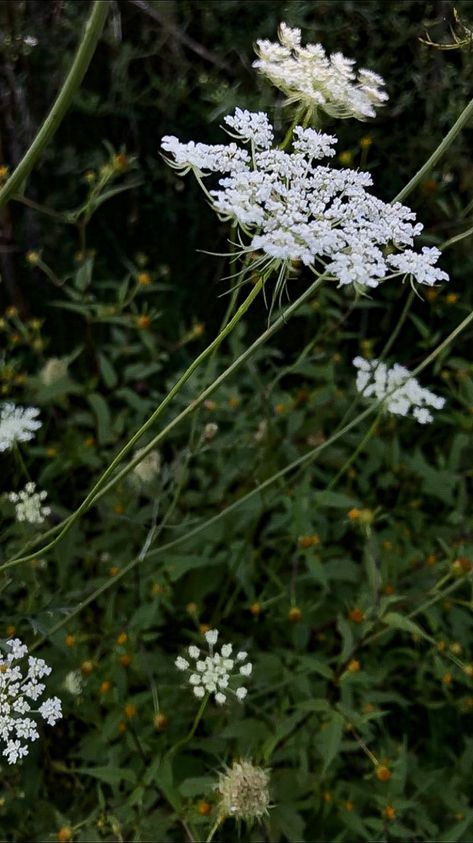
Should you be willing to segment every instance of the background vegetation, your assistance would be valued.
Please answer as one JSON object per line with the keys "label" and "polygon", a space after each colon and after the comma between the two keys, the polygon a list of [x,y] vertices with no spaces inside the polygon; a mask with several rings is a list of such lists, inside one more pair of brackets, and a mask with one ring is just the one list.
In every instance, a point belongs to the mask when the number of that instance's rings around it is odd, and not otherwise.
{"label": "background vegetation", "polygon": [[[300,472],[294,472],[198,532],[191,532],[332,434],[354,402],[352,357],[378,357],[398,322],[410,290],[391,282],[354,305],[352,295],[324,288],[283,330],[162,445],[160,474],[148,485],[126,479],[101,500],[50,554],[2,573],[3,635],[41,643],[40,653],[55,669],[48,686],[63,699],[64,720],[43,735],[23,764],[2,769],[0,812],[2,840],[204,840],[216,817],[215,775],[234,758],[247,757],[271,769],[273,809],[267,822],[240,833],[250,841],[417,840],[467,841],[471,832],[471,629],[473,537],[471,514],[473,399],[472,332],[467,330],[422,376],[447,398],[446,408],[428,428],[386,416],[350,466],[344,468],[371,424],[356,428]],[[113,2],[106,31],[73,107],[29,180],[25,194],[0,213],[1,395],[17,404],[40,406],[43,428],[24,454],[29,473],[50,497],[52,525],[74,510],[122,444],[143,423],[194,356],[214,337],[228,307],[228,263],[203,251],[226,252],[228,231],[206,206],[197,186],[167,169],[158,151],[161,135],[220,143],[222,117],[236,106],[266,110],[282,128],[282,99],[251,70],[254,40],[274,37],[280,20],[302,28],[306,41],[321,41],[329,53],[338,50],[384,76],[391,99],[373,123],[326,123],[339,137],[339,162],[371,171],[377,195],[389,202],[441,141],[472,94],[473,51],[430,48],[418,39],[453,43],[454,5],[449,1],[241,0],[158,2]],[[88,9],[83,3],[24,0],[0,4],[1,164],[13,169],[32,140],[69,66]],[[192,742],[168,755],[191,728],[196,703],[173,666],[174,658],[208,626],[249,651],[255,667],[247,703],[228,710],[209,708]],[[442,262],[452,281],[415,299],[390,354],[412,369],[471,311],[472,238],[448,247]],[[472,225],[472,127],[468,128],[408,201],[426,226],[424,244],[441,244]],[[212,361],[192,378],[165,415],[164,425],[261,333],[268,317],[260,301]],[[11,518],[13,507],[1,498],[3,560],[14,554],[28,537]],[[18,463],[2,454],[2,491],[17,489],[26,482]],[[55,383],[45,383],[44,366],[51,357],[66,358],[68,371]],[[142,549],[155,524],[151,554],[128,574],[123,571]],[[473,2],[461,0],[454,6],[466,23],[473,21]],[[234,840],[236,826],[227,820],[214,840]],[[79,670],[81,693],[67,691],[67,676]],[[295,298],[308,282],[301,274],[290,293]],[[100,587],[104,593],[77,611]]]}

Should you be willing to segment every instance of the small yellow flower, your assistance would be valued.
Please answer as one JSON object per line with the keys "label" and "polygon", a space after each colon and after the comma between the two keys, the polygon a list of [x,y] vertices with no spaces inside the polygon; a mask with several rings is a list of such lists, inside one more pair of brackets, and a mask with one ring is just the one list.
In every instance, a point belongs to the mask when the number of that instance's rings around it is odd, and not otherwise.
{"label": "small yellow flower", "polygon": [[18,316],[18,310],[15,306],[11,306],[6,309],[5,314],[8,318],[14,318]]}
{"label": "small yellow flower", "polygon": [[100,694],[104,695],[108,693],[110,691],[111,687],[111,682],[107,680],[106,680],[101,683],[99,690]]}
{"label": "small yellow flower", "polygon": [[87,447],[93,447],[95,444],[95,438],[92,436],[88,436],[84,441],[84,445]]}
{"label": "small yellow flower", "polygon": [[433,288],[426,291],[425,292],[425,297],[427,301],[431,302],[435,301],[438,297],[439,293],[439,290]]}
{"label": "small yellow flower", "polygon": [[384,817],[390,821],[394,821],[396,817],[396,810],[392,805],[388,805],[383,809],[383,813]]}
{"label": "small yellow flower", "polygon": [[299,537],[298,540],[299,545],[303,548],[306,549],[311,547],[320,545],[320,537],[316,533],[312,535],[304,535]]}
{"label": "small yellow flower", "polygon": [[255,617],[259,616],[261,614],[262,610],[262,606],[260,602],[256,601],[250,605],[249,610],[251,614]]}
{"label": "small yellow flower", "polygon": [[46,455],[50,458],[52,458],[56,456],[57,455],[57,451],[55,447],[51,447],[51,446],[46,449]]}
{"label": "small yellow flower", "polygon": [[114,155],[112,159],[112,165],[113,169],[119,172],[122,172],[127,170],[129,166],[129,160],[128,156],[123,153],[119,153]]}
{"label": "small yellow flower", "polygon": [[59,829],[57,833],[57,837],[58,843],[70,843],[73,839],[73,829],[69,826],[64,826]]}
{"label": "small yellow flower", "polygon": [[3,165],[1,166],[0,167],[0,180],[3,181],[7,179],[9,175],[9,169],[7,166]]}
{"label": "small yellow flower", "polygon": [[355,659],[353,659],[348,663],[347,668],[347,670],[352,673],[359,672],[361,667],[359,660]]}
{"label": "small yellow flower", "polygon": [[167,728],[168,722],[168,717],[163,713],[155,713],[153,720],[153,725],[157,731],[163,731]]}
{"label": "small yellow flower", "polygon": [[116,640],[117,645],[122,645],[126,643],[128,640],[128,636],[126,632],[121,632],[123,633],[120,633]]}
{"label": "small yellow flower", "polygon": [[297,623],[301,621],[303,617],[303,614],[300,608],[295,606],[289,610],[288,614],[288,618],[289,622],[293,623]]}
{"label": "small yellow flower", "polygon": [[375,771],[376,778],[381,782],[386,782],[390,780],[392,775],[388,767],[384,765],[378,765]]}
{"label": "small yellow flower", "polygon": [[240,405],[241,401],[241,399],[237,396],[233,396],[228,399],[228,404],[231,409],[236,408]]}
{"label": "small yellow flower", "polygon": [[356,607],[349,611],[348,615],[350,620],[354,623],[362,623],[365,618],[364,612],[360,608]]}
{"label": "small yellow flower", "polygon": [[11,624],[6,627],[6,634],[7,638],[11,638],[15,635],[16,631],[16,627]]}
{"label": "small yellow flower", "polygon": [[76,637],[72,634],[68,634],[65,639],[65,643],[68,648],[72,648],[75,645],[76,641]]}
{"label": "small yellow flower", "polygon": [[89,660],[85,660],[87,661],[82,662],[80,666],[80,670],[82,674],[82,675],[86,676],[90,675],[93,671],[94,669],[94,665],[93,661]]}
{"label": "small yellow flower", "polygon": [[349,801],[346,801],[343,806],[346,811],[350,813],[353,811],[354,806],[353,802]]}
{"label": "small yellow flower", "polygon": [[124,707],[124,712],[125,716],[129,719],[131,719],[136,716],[137,712],[137,709],[135,705],[131,703],[127,703]]}
{"label": "small yellow flower", "polygon": [[109,570],[109,575],[112,577],[116,576],[120,570],[120,567],[118,566],[111,566]]}
{"label": "small yellow flower", "polygon": [[150,273],[146,271],[141,271],[143,272],[139,272],[136,278],[137,284],[140,286],[149,286],[152,282],[152,278]]}
{"label": "small yellow flower", "polygon": [[204,801],[200,801],[197,805],[197,812],[202,816],[206,816],[210,814],[211,810],[211,806],[208,802]]}
{"label": "small yellow flower", "polygon": [[26,253],[26,259],[27,263],[31,266],[37,266],[39,263],[41,259],[40,253],[36,251],[32,250],[31,250]]}
{"label": "small yellow flower", "polygon": [[123,666],[121,667],[128,668],[131,663],[131,656],[127,654],[126,654],[119,656],[119,663]]}
{"label": "small yellow flower", "polygon": [[446,296],[445,300],[447,304],[454,304],[458,301],[459,297],[459,293],[448,293]]}
{"label": "small yellow flower", "polygon": [[367,136],[362,137],[359,142],[360,147],[364,150],[370,148],[370,147],[373,143],[373,138],[369,135],[365,135]]}
{"label": "small yellow flower", "polygon": [[452,681],[453,681],[453,677],[452,673],[447,671],[442,675],[441,679],[442,685],[447,686],[451,685]]}
{"label": "small yellow flower", "polygon": [[353,159],[353,154],[350,150],[347,150],[340,152],[338,156],[338,159],[343,166],[348,166],[352,163]]}
{"label": "small yellow flower", "polygon": [[92,185],[96,180],[97,176],[94,170],[88,169],[85,173],[83,177],[85,182],[90,185]]}
{"label": "small yellow flower", "polygon": [[146,313],[136,317],[136,323],[137,327],[141,330],[146,330],[150,328],[151,324],[151,319]]}
{"label": "small yellow flower", "polygon": [[212,412],[216,410],[218,406],[217,402],[213,400],[207,400],[205,401],[204,402],[204,406],[208,411]]}
{"label": "small yellow flower", "polygon": [[462,645],[458,642],[452,642],[449,647],[450,652],[454,654],[455,655],[460,655],[462,652]]}
{"label": "small yellow flower", "polygon": [[199,631],[201,635],[203,635],[211,629],[211,627],[209,624],[203,623],[199,625]]}
{"label": "small yellow flower", "polygon": [[274,410],[277,415],[280,415],[284,413],[286,409],[286,407],[285,403],[281,402],[274,406]]}

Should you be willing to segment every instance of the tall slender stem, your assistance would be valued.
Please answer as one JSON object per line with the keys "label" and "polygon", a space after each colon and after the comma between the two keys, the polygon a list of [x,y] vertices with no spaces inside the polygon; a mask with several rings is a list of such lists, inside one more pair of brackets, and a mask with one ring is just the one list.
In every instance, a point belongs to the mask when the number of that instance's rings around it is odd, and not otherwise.
{"label": "tall slender stem", "polygon": [[83,36],[72,65],[60,91],[45,120],[29,148],[3,187],[0,191],[0,209],[6,204],[13,194],[19,192],[44,149],[56,132],[66,113],[76,92],[80,86],[93,56],[103,29],[110,5],[109,0],[95,0],[91,13],[85,27]]}
{"label": "tall slender stem", "polygon": [[393,201],[403,201],[422,181],[440,159],[472,116],[473,116],[473,100],[472,98],[460,115],[455,123],[436,149],[424,164],[401,191],[397,195]]}

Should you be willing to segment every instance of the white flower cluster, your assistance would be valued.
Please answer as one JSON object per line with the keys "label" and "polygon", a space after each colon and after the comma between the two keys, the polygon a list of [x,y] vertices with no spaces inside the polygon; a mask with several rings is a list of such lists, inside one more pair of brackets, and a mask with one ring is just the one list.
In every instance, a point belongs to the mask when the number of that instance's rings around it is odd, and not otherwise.
{"label": "white flower cluster", "polygon": [[231,656],[233,648],[231,644],[223,644],[219,653],[213,651],[219,635],[218,630],[208,630],[204,636],[209,647],[208,655],[203,655],[197,646],[191,645],[188,649],[188,655],[195,663],[192,667],[188,659],[178,656],[174,664],[179,671],[189,672],[188,680],[196,697],[202,699],[207,694],[213,694],[217,704],[222,705],[226,702],[228,692],[233,693],[241,703],[247,695],[247,689],[241,686],[234,690],[230,687],[230,681],[250,676],[252,672],[252,664],[247,661],[248,653],[243,651],[237,653],[234,659]]}
{"label": "white flower cluster", "polygon": [[26,522],[37,525],[42,524],[47,516],[52,512],[49,506],[43,506],[43,502],[47,496],[47,491],[35,492],[36,486],[34,482],[28,482],[23,490],[18,493],[12,492],[7,494],[8,500],[15,505],[16,520],[20,522]]}
{"label": "white flower cluster", "polygon": [[353,363],[358,370],[356,382],[357,390],[365,397],[374,397],[379,400],[386,400],[386,407],[388,411],[396,415],[406,416],[411,410],[414,418],[422,425],[433,421],[433,417],[427,408],[442,409],[445,403],[445,399],[422,387],[416,379],[410,376],[409,370],[397,363],[390,369],[383,363],[377,360],[367,360],[359,356],[354,359]]}
{"label": "white flower cluster", "polygon": [[25,408],[18,407],[10,402],[6,402],[0,409],[0,453],[12,447],[15,442],[23,442],[31,440],[34,436],[34,432],[41,427],[41,422],[36,419],[39,414],[39,409],[31,407]]}
{"label": "white flower cluster", "polygon": [[367,69],[359,69],[356,74],[354,70],[355,60],[346,58],[341,52],[334,53],[329,58],[321,44],[308,44],[304,47],[301,46],[301,31],[281,23],[278,34],[280,44],[265,40],[257,40],[256,49],[259,59],[252,65],[273,84],[286,95],[288,104],[298,102],[304,106],[313,110],[319,109],[336,118],[344,118],[353,117],[362,121],[375,116],[377,107],[381,106],[389,99],[384,89],[385,81],[377,74]]}
{"label": "white flower cluster", "polygon": [[5,658],[0,656],[0,737],[6,745],[2,753],[10,765],[28,754],[28,741],[34,741],[40,737],[36,724],[30,715],[39,714],[50,725],[54,725],[62,717],[61,702],[57,697],[48,698],[36,709],[32,709],[30,701],[36,702],[45,690],[45,685],[38,680],[51,673],[51,668],[41,659],[28,655],[28,669],[25,676],[19,663],[28,653],[28,648],[18,639],[10,639],[5,646],[8,651]]}
{"label": "white flower cluster", "polygon": [[[349,169],[335,169],[317,164],[320,158],[334,154],[335,137],[298,126],[294,129],[293,152],[288,152],[272,147],[273,131],[267,115],[237,109],[232,118],[226,118],[236,136],[251,143],[252,154],[231,144],[227,147],[180,143],[176,137],[164,137],[161,146],[174,157],[170,164],[184,173],[192,169],[201,183],[201,177],[217,171],[227,174],[219,180],[217,189],[206,192],[215,210],[221,217],[235,222],[251,243],[242,250],[262,252],[268,267],[277,268],[292,261],[300,261],[315,271],[329,271],[342,286],[351,284],[360,290],[377,287],[382,279],[408,274],[420,283],[430,285],[449,276],[433,265],[440,254],[437,249],[423,249],[422,253],[413,252],[414,238],[422,231],[423,225],[415,221],[415,213],[399,203],[387,204],[366,191],[373,184],[370,174]],[[393,247],[407,250],[395,255]]]}

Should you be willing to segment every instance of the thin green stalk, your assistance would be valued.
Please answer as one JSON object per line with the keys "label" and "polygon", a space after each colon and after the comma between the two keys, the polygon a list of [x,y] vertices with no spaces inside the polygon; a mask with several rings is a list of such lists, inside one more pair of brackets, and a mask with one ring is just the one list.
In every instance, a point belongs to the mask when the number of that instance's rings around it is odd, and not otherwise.
{"label": "thin green stalk", "polygon": [[219,816],[212,827],[207,838],[206,839],[206,843],[211,843],[212,840],[215,834],[222,822],[222,818]]}
{"label": "thin green stalk", "polygon": [[400,317],[391,335],[388,339],[380,355],[380,360],[382,360],[386,357],[393,345],[403,326],[415,296],[415,292],[412,288],[408,297]]}
{"label": "thin green stalk", "polygon": [[447,240],[443,243],[439,247],[441,251],[443,251],[450,246],[472,235],[473,235],[473,226],[465,231]]}
{"label": "thin green stalk", "polygon": [[20,192],[23,185],[40,156],[60,125],[69,107],[76,92],[79,88],[93,56],[104,27],[105,22],[110,6],[109,0],[95,0],[91,13],[85,27],[82,39],[68,74],[59,93],[46,118],[31,145],[3,187],[0,191],[0,209],[4,206],[14,193]]}
{"label": "thin green stalk", "polygon": [[204,714],[209,698],[208,692],[203,699],[196,714],[190,731],[186,736],[175,744],[169,751],[168,755],[171,756],[175,754],[179,748],[191,741]]}
{"label": "thin green stalk", "polygon": [[[38,553],[46,553],[54,547],[67,533],[73,525],[98,497],[101,490],[108,489],[117,483],[137,465],[152,448],[157,441],[164,436],[164,432],[170,430],[175,424],[168,425],[162,433],[153,439],[151,443],[105,486],[106,481],[112,474],[122,460],[130,451],[141,437],[147,432],[198,367],[214,350],[233,329],[246,312],[263,287],[264,279],[260,278],[254,286],[248,296],[225,327],[219,334],[190,365],[149,418],[127,442],[112,461],[80,505],[62,525],[60,531],[56,537],[40,550],[23,557],[15,562],[31,561]],[[178,418],[182,418],[194,410],[197,404],[194,400]]]}
{"label": "thin green stalk", "polygon": [[335,487],[339,480],[357,458],[359,454],[364,448],[376,429],[382,416],[382,410],[376,417],[360,442],[354,451],[338,472],[327,487],[327,490],[331,490]]}
{"label": "thin green stalk", "polygon": [[408,183],[397,195],[393,201],[403,201],[422,181],[440,159],[472,116],[473,116],[473,100],[472,98],[460,115],[456,122],[436,149],[424,164]]}

